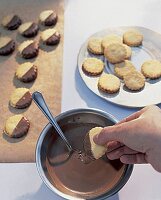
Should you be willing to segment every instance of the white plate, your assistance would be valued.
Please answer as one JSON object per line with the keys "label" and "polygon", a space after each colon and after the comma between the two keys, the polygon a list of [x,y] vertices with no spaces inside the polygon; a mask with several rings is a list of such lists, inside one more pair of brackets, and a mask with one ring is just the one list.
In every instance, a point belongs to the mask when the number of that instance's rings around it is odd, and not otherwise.
{"label": "white plate", "polygon": [[[151,80],[146,80],[145,88],[140,91],[134,92],[127,91],[124,86],[122,81],[120,91],[116,94],[106,94],[98,90],[97,85],[99,77],[90,77],[84,74],[82,70],[82,64],[85,58],[90,57],[96,57],[102,59],[105,63],[105,68],[104,72],[109,73],[113,73],[113,66],[107,62],[103,56],[97,56],[93,55],[88,52],[87,47],[88,39],[82,46],[79,53],[78,58],[78,66],[80,74],[87,87],[97,95],[101,97],[110,102],[124,106],[133,107],[143,107],[152,104],[159,104],[161,101],[161,79]],[[132,47],[132,56],[131,60],[136,68],[140,71],[141,66],[144,61],[151,59],[156,59],[161,61],[161,35],[153,31],[146,28],[140,27],[118,27],[116,28],[110,28],[106,30],[101,31],[91,36],[92,37],[102,37],[108,34],[116,34],[121,36],[127,30],[132,29],[136,29],[140,31],[144,36],[143,45],[140,47]]]}

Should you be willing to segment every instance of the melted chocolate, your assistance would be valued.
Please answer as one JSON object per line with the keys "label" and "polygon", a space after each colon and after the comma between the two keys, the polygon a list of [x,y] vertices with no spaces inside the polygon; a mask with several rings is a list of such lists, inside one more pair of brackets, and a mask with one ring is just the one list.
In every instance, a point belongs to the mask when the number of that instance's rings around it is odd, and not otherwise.
{"label": "melted chocolate", "polygon": [[8,23],[6,27],[10,30],[14,30],[18,28],[21,24],[22,22],[20,18],[18,17],[20,16],[14,15],[10,22]]}
{"label": "melted chocolate", "polygon": [[32,67],[19,79],[23,82],[30,82],[35,80],[37,76],[37,68],[34,66]]}
{"label": "melted chocolate", "polygon": [[1,48],[0,49],[0,55],[8,55],[12,53],[15,49],[15,43],[12,39],[8,44]]}
{"label": "melted chocolate", "polygon": [[49,26],[55,25],[57,22],[57,18],[58,18],[56,13],[55,12],[53,13],[47,17],[45,21],[44,20],[44,25]]}
{"label": "melted chocolate", "polygon": [[23,95],[21,99],[20,98],[16,104],[16,108],[20,109],[28,107],[31,103],[32,101],[31,93],[29,91],[27,92]]}
{"label": "melted chocolate", "polygon": [[26,134],[27,134],[27,133],[29,129],[30,125],[29,121],[25,118],[23,117],[19,122],[13,131],[11,138],[12,137],[17,138],[21,137]]}
{"label": "melted chocolate", "polygon": [[[109,161],[106,156],[103,157],[97,160],[92,161],[85,163],[80,158],[80,154],[76,152],[69,156],[69,153],[63,141],[58,137],[53,134],[47,153],[48,157],[46,161],[47,170],[49,174],[50,180],[54,186],[64,193],[82,198],[93,198],[101,195],[107,192],[117,184],[123,175],[126,165],[122,164],[119,160]],[[86,134],[90,129],[100,125],[90,123],[90,124],[73,124],[72,123],[61,127],[64,133],[70,142],[73,147],[80,150],[84,152],[83,144],[84,138]],[[81,153],[81,158],[83,155],[83,160],[87,158]]]}
{"label": "melted chocolate", "polygon": [[37,24],[36,23],[32,23],[32,24],[27,30],[22,33],[23,36],[28,37],[32,37],[37,35],[39,28]]}
{"label": "melted chocolate", "polygon": [[26,59],[28,59],[36,57],[38,55],[39,49],[38,44],[35,42],[32,43],[25,48],[24,48],[22,52],[22,56]]}
{"label": "melted chocolate", "polygon": [[57,32],[55,33],[50,37],[46,40],[46,44],[49,45],[55,45],[59,43],[60,41],[60,34]]}

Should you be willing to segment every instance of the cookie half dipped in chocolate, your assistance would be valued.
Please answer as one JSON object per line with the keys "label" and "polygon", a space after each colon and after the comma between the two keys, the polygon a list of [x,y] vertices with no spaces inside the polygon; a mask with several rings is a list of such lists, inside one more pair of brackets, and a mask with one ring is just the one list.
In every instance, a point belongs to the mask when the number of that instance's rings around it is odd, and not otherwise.
{"label": "cookie half dipped in chocolate", "polygon": [[55,11],[51,10],[46,10],[42,12],[41,11],[39,18],[40,22],[44,25],[47,26],[51,26],[56,24],[58,19],[58,17]]}
{"label": "cookie half dipped in chocolate", "polygon": [[28,59],[33,58],[37,56],[39,52],[39,47],[37,42],[32,40],[27,40],[20,44],[18,49],[20,54],[23,58]]}
{"label": "cookie half dipped in chocolate", "polygon": [[37,68],[34,64],[30,62],[25,62],[27,63],[24,63],[18,66],[18,67],[15,74],[17,78],[21,81],[26,83],[31,82],[35,80],[37,76]]}
{"label": "cookie half dipped in chocolate", "polygon": [[15,44],[14,40],[8,37],[0,37],[0,55],[6,56],[7,55],[11,54],[15,49]]}
{"label": "cookie half dipped in chocolate", "polygon": [[2,25],[9,30],[15,30],[16,29],[21,25],[22,21],[18,15],[10,14],[12,15],[9,15],[5,16],[2,20]]}
{"label": "cookie half dipped in chocolate", "polygon": [[20,115],[15,115],[8,118],[6,121],[4,129],[4,133],[8,136],[12,138],[19,138],[27,134],[30,126],[30,124],[29,120],[25,117],[23,115],[19,114]]}
{"label": "cookie half dipped in chocolate", "polygon": [[21,24],[21,25],[18,30],[20,34],[24,36],[24,37],[28,37],[28,38],[36,36],[38,32],[39,28],[37,24],[33,22],[28,22]]}
{"label": "cookie half dipped in chocolate", "polygon": [[57,45],[60,41],[60,37],[61,39],[60,33],[54,29],[48,29],[44,31],[43,31],[41,35],[41,38],[44,44],[49,45]]}
{"label": "cookie half dipped in chocolate", "polygon": [[18,109],[21,109],[29,107],[32,101],[32,97],[30,92],[29,89],[25,88],[16,88],[12,94],[10,98],[10,104],[13,108],[14,107]]}
{"label": "cookie half dipped in chocolate", "polygon": [[101,127],[94,127],[96,128],[92,128],[86,135],[84,141],[84,149],[86,154],[92,159],[98,159],[104,155],[107,149],[107,148],[104,147],[106,146],[97,145],[93,140],[94,136],[100,133],[103,128]]}

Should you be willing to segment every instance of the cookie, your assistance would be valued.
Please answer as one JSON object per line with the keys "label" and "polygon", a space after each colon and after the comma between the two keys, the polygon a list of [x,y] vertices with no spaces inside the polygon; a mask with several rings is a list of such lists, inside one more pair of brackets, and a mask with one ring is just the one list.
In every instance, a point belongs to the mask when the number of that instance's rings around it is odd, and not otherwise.
{"label": "cookie", "polygon": [[5,16],[2,20],[2,25],[9,30],[14,30],[18,28],[21,24],[22,22],[19,16],[17,15],[12,14],[10,15]]}
{"label": "cookie", "polygon": [[141,69],[142,74],[147,78],[154,79],[161,77],[161,62],[160,62],[157,60],[149,60],[147,61],[146,61],[142,64]]}
{"label": "cookie", "polygon": [[36,36],[38,32],[39,28],[37,24],[33,22],[28,22],[21,24],[21,25],[18,30],[20,34],[24,36],[24,37],[28,37],[28,38]]}
{"label": "cookie", "polygon": [[46,10],[42,12],[41,11],[39,18],[40,22],[44,25],[47,26],[51,26],[56,24],[58,19],[58,17],[55,11],[51,10]]}
{"label": "cookie", "polygon": [[103,49],[101,43],[102,43],[102,39],[100,38],[90,38],[88,42],[88,43],[87,47],[90,52],[96,55],[102,55],[103,53]]}
{"label": "cookie", "polygon": [[14,40],[10,39],[12,38],[6,37],[0,37],[0,55],[4,55],[3,56],[11,54],[15,49],[15,44]]}
{"label": "cookie", "polygon": [[12,94],[10,98],[10,105],[13,107],[20,109],[28,107],[31,104],[32,100],[31,94],[29,90],[30,89],[24,88],[16,88]]}
{"label": "cookie", "polygon": [[84,141],[84,145],[85,153],[90,157],[94,159],[98,159],[104,155],[107,149],[106,150],[105,146],[97,145],[93,140],[94,136],[100,133],[103,128],[101,127],[94,127],[96,128],[92,128],[86,135]]}
{"label": "cookie", "polygon": [[28,59],[33,58],[37,56],[39,52],[39,47],[37,42],[32,40],[27,40],[20,44],[18,49],[20,54],[23,58]]}
{"label": "cookie", "polygon": [[122,45],[123,41],[121,37],[117,35],[112,34],[110,35],[106,35],[102,40],[102,47],[105,48],[107,48],[105,47],[112,43],[121,43]]}
{"label": "cookie", "polygon": [[139,46],[141,45],[143,40],[143,36],[139,31],[135,30],[128,30],[130,31],[126,31],[123,35],[123,42],[129,46],[135,46],[133,47],[138,46]]}
{"label": "cookie", "polygon": [[126,58],[124,59],[130,59],[132,55],[132,52],[131,47],[127,46],[129,45],[124,44],[123,45],[126,49],[127,55],[126,53]]}
{"label": "cookie", "polygon": [[59,32],[52,28],[53,29],[48,29],[42,32],[41,34],[41,38],[44,44],[49,45],[57,45],[60,41],[60,39],[61,37]]}
{"label": "cookie", "polygon": [[106,47],[104,50],[104,55],[109,62],[113,64],[122,62],[123,61],[124,61],[127,55],[127,51],[123,44],[116,43],[112,43],[107,46]]}
{"label": "cookie", "polygon": [[98,81],[98,89],[102,91],[110,94],[118,92],[120,88],[120,82],[119,78],[111,74],[104,74],[102,75],[101,75]]}
{"label": "cookie", "polygon": [[114,65],[114,69],[115,75],[122,79],[123,79],[124,76],[129,72],[136,70],[133,64],[131,64],[133,63],[127,60],[126,60],[122,62]]}
{"label": "cookie", "polygon": [[124,82],[126,87],[131,90],[136,91],[140,90],[144,87],[145,83],[145,78],[141,73],[136,71],[134,71],[127,73],[124,77]]}
{"label": "cookie", "polygon": [[83,63],[82,65],[82,69],[84,72],[85,73],[90,76],[95,76],[99,75],[103,72],[104,66],[104,62],[103,64],[102,60],[95,58],[86,58]]}
{"label": "cookie", "polygon": [[20,115],[15,115],[8,118],[6,121],[4,129],[4,133],[8,136],[12,138],[19,138],[27,134],[28,130],[29,130],[30,124],[29,120],[25,117],[23,115],[19,114]]}
{"label": "cookie", "polygon": [[17,78],[21,81],[26,83],[29,82],[34,81],[36,79],[37,75],[37,68],[33,63],[27,62],[25,63],[24,63],[18,66],[18,67],[15,74]]}

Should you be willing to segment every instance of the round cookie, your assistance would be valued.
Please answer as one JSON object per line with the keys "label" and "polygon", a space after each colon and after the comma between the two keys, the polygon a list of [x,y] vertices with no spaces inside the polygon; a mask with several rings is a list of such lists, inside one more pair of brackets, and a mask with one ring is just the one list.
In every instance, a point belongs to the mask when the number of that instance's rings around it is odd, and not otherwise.
{"label": "round cookie", "polygon": [[12,38],[6,37],[0,37],[0,55],[4,55],[3,56],[11,54],[15,49],[15,44],[14,40],[10,39]]}
{"label": "round cookie", "polygon": [[157,60],[149,60],[147,61],[146,61],[142,64],[141,69],[142,74],[147,78],[154,79],[161,77],[161,62],[160,62]]}
{"label": "round cookie", "polygon": [[29,90],[30,89],[24,88],[16,88],[12,94],[10,98],[10,105],[13,107],[20,109],[28,107],[31,104],[32,100],[31,94]]}
{"label": "round cookie", "polygon": [[61,39],[60,33],[53,28],[52,29],[48,29],[42,32],[41,34],[41,38],[44,44],[45,43],[47,45],[57,45],[60,41],[60,37]]}
{"label": "round cookie", "polygon": [[103,64],[102,60],[95,58],[86,58],[83,63],[82,65],[82,69],[87,75],[94,76],[100,75],[103,71],[104,67],[104,62]]}
{"label": "round cookie", "polygon": [[20,34],[24,36],[24,37],[28,37],[29,38],[37,35],[39,28],[37,24],[33,22],[28,22],[21,24],[21,25],[18,30]]}
{"label": "round cookie", "polygon": [[143,40],[143,36],[139,31],[135,30],[128,30],[130,31],[126,31],[123,35],[123,42],[129,46],[135,46],[133,47],[138,46],[139,46],[141,45]]}
{"label": "round cookie", "polygon": [[129,45],[124,44],[123,45],[126,49],[127,55],[126,53],[126,58],[124,59],[130,59],[132,55],[132,52],[131,47],[127,46]]}
{"label": "round cookie", "polygon": [[29,82],[34,81],[36,79],[37,75],[37,68],[33,63],[27,62],[25,63],[24,63],[18,66],[18,67],[15,74],[17,78],[21,81],[26,83]]}
{"label": "round cookie", "polygon": [[30,124],[29,120],[25,117],[23,115],[19,114],[20,115],[15,115],[8,118],[6,121],[4,129],[4,133],[8,136],[12,138],[19,138],[27,134],[28,130],[29,130]]}
{"label": "round cookie", "polygon": [[42,12],[41,11],[39,18],[40,22],[44,25],[47,26],[51,26],[56,24],[58,19],[58,17],[55,11],[51,10],[46,10]]}
{"label": "round cookie", "polygon": [[123,61],[124,61],[127,55],[127,51],[123,44],[117,43],[112,43],[107,46],[106,47],[104,50],[104,55],[109,62],[113,64],[122,62]]}
{"label": "round cookie", "polygon": [[101,43],[102,43],[102,39],[100,38],[90,38],[88,42],[88,43],[87,47],[90,52],[97,55],[102,55],[103,53],[103,49]]}
{"label": "round cookie", "polygon": [[118,92],[120,88],[120,82],[119,78],[111,74],[104,74],[102,75],[101,75],[98,81],[98,89],[102,91],[110,94]]}
{"label": "round cookie", "polygon": [[123,41],[121,37],[117,35],[112,34],[110,35],[105,36],[102,40],[102,47],[105,48],[110,44],[113,43],[121,43],[122,45]]}
{"label": "round cookie", "polygon": [[39,52],[39,48],[38,43],[32,40],[28,40],[26,41],[25,41],[19,45],[18,49],[20,54],[23,58],[28,59],[33,58],[37,56]]}
{"label": "round cookie", "polygon": [[145,78],[141,73],[136,71],[134,71],[127,73],[124,77],[124,82],[126,87],[131,90],[136,91],[137,91],[143,88],[145,84]]}
{"label": "round cookie", "polygon": [[115,75],[122,79],[123,79],[124,76],[129,72],[136,70],[133,64],[131,64],[133,63],[127,60],[126,60],[122,62],[114,65],[114,69]]}
{"label": "round cookie", "polygon": [[9,30],[14,30],[18,28],[21,24],[22,22],[19,16],[17,15],[12,14],[10,15],[5,16],[2,20],[2,25]]}

